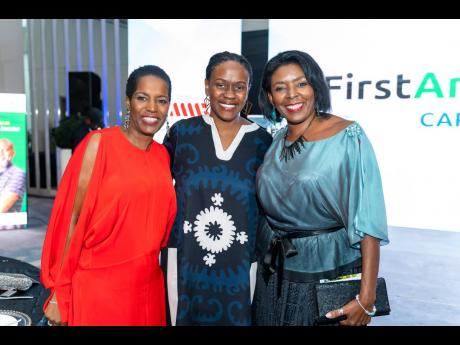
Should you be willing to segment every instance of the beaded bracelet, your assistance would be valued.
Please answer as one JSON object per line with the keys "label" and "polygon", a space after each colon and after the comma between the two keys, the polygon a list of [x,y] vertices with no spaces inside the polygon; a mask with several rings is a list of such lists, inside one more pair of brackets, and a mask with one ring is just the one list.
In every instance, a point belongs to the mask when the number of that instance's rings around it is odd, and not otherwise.
{"label": "beaded bracelet", "polygon": [[373,316],[374,316],[377,310],[374,304],[372,312],[370,312],[364,308],[359,299],[359,295],[358,293],[355,297],[355,298],[357,301],[360,307],[364,310],[366,314],[372,317]]}

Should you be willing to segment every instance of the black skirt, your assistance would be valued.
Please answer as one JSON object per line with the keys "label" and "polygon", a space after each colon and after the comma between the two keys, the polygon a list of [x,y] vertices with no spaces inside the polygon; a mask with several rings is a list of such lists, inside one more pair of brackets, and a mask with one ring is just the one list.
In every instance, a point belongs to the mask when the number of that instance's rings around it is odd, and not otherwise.
{"label": "black skirt", "polygon": [[[297,280],[289,279],[289,274],[284,274],[279,295],[278,292],[277,271],[269,275],[266,274],[262,263],[259,263],[258,267],[256,283],[252,308],[254,325],[261,326],[310,326],[315,325],[315,321],[318,316],[315,287],[318,280],[305,282]],[[361,273],[361,267],[355,267],[351,268],[347,267],[339,272],[338,276],[343,275]],[[339,322],[327,325],[339,325]]]}

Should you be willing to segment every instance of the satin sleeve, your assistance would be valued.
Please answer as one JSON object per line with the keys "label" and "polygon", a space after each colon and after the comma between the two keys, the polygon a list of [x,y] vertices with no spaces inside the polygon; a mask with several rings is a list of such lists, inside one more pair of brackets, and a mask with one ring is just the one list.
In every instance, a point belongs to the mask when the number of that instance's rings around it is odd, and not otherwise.
{"label": "satin sleeve", "polygon": [[380,240],[380,244],[384,245],[389,243],[385,205],[381,177],[376,157],[372,146],[369,140],[359,125],[353,124],[347,131],[349,141],[347,147],[347,156],[346,175],[349,177],[345,179],[347,188],[346,187],[341,196],[341,209],[344,210],[344,223],[346,227],[350,244],[354,248],[360,249],[360,242],[366,234]]}
{"label": "satin sleeve", "polygon": [[41,260],[41,281],[46,288],[51,290],[50,296],[43,305],[45,311],[54,292],[57,300],[62,322],[67,322],[69,313],[69,307],[71,299],[71,281],[76,268],[82,247],[84,243],[85,230],[90,219],[95,200],[97,196],[97,187],[100,182],[100,168],[102,137],[100,141],[91,177],[81,208],[79,217],[74,229],[67,253],[63,259],[64,250],[69,230],[72,213],[78,186],[79,177],[85,152],[91,136],[98,131],[93,131],[84,138],[71,157],[66,168],[57,191],[44,241]]}

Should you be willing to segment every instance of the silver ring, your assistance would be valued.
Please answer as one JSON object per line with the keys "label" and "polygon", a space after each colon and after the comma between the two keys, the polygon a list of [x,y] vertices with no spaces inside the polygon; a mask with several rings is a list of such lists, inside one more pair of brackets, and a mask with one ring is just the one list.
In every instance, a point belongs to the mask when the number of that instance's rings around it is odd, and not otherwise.
{"label": "silver ring", "polygon": [[47,322],[48,326],[54,326],[54,325],[49,319]]}
{"label": "silver ring", "polygon": [[344,311],[343,307],[339,309],[339,312],[341,316],[344,315]]}

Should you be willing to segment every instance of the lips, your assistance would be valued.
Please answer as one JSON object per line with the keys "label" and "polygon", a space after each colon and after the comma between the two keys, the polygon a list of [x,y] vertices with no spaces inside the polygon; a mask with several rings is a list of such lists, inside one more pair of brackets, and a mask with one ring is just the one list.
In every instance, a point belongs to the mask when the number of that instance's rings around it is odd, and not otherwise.
{"label": "lips", "polygon": [[219,103],[220,106],[226,110],[232,110],[236,108],[236,105],[235,104],[231,104]]}
{"label": "lips", "polygon": [[148,125],[153,125],[157,124],[160,120],[158,118],[154,117],[152,117],[144,116],[143,118],[142,116],[142,121]]}
{"label": "lips", "polygon": [[285,106],[288,111],[291,112],[297,112],[301,110],[303,106],[303,103],[295,103],[297,104],[287,105]]}

